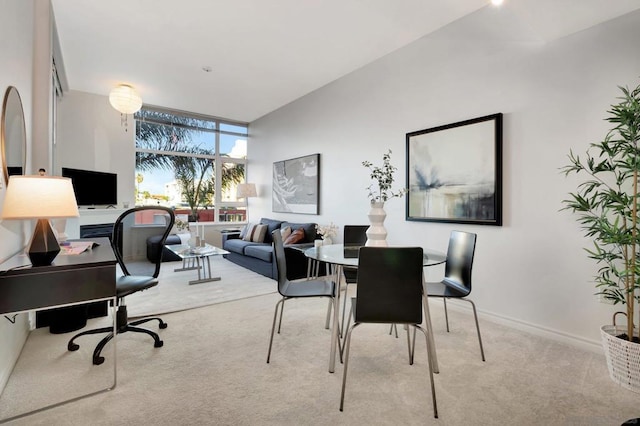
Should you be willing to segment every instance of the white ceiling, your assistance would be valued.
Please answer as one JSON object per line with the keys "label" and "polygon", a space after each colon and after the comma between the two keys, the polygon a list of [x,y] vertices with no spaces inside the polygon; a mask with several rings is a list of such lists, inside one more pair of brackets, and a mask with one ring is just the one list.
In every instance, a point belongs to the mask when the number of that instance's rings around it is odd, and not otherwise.
{"label": "white ceiling", "polygon": [[[129,83],[138,89],[145,103],[242,121],[250,122],[369,63],[483,7],[493,7],[487,0],[103,0],[52,0],[69,89],[105,95],[119,83]],[[640,8],[640,0],[505,0],[502,8],[527,25],[540,42],[550,41]],[[211,67],[211,72],[204,72],[202,67]]]}

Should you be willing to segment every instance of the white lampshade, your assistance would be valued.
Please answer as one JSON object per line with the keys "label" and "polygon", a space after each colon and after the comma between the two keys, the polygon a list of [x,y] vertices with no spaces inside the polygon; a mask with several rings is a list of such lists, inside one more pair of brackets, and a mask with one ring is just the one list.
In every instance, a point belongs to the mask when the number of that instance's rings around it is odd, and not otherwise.
{"label": "white lampshade", "polygon": [[8,219],[66,218],[79,216],[78,209],[71,179],[59,177],[41,176],[20,176],[16,175],[10,177],[5,196],[1,219]]}
{"label": "white lampshade", "polygon": [[132,86],[125,84],[120,84],[109,93],[109,100],[111,104],[115,109],[123,114],[132,114],[140,110],[142,103],[141,97]]}
{"label": "white lampshade", "polygon": [[239,198],[243,198],[256,197],[257,195],[256,185],[252,183],[241,183],[243,184],[238,184],[236,197]]}

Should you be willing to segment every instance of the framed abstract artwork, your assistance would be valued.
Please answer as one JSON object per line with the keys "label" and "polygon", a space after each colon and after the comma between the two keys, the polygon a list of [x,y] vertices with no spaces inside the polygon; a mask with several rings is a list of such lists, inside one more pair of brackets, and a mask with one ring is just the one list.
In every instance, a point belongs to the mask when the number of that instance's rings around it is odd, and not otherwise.
{"label": "framed abstract artwork", "polygon": [[313,214],[317,215],[319,212],[319,194],[320,154],[314,154],[277,162],[273,162],[272,207],[273,212],[282,212],[306,214]]}
{"label": "framed abstract artwork", "polygon": [[502,226],[502,113],[485,116],[406,134],[407,166],[407,176],[406,219],[413,221],[443,222]]}

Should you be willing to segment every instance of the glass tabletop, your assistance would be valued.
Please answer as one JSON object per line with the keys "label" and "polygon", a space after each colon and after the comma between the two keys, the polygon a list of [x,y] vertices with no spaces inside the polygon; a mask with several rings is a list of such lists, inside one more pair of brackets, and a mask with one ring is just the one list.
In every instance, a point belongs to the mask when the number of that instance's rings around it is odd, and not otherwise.
{"label": "glass tabletop", "polygon": [[181,258],[184,259],[209,256],[229,254],[229,252],[209,244],[199,247],[191,247],[185,244],[177,244],[173,245],[166,245],[166,247]]}
{"label": "glass tabletop", "polygon": [[[333,264],[337,264],[345,266],[358,266],[357,249],[353,255],[350,251],[355,250],[350,248],[346,250],[343,244],[334,244],[310,248],[304,252],[307,257],[315,260]],[[446,260],[446,255],[443,253],[431,250],[425,249],[423,251],[423,266],[432,266],[444,263]]]}

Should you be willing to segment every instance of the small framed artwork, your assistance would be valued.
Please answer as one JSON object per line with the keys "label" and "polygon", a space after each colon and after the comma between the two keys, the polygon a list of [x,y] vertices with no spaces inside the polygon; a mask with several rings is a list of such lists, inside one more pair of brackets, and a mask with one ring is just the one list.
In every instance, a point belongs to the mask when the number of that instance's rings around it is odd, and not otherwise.
{"label": "small framed artwork", "polygon": [[406,219],[412,221],[444,222],[502,226],[502,113],[485,116],[406,134],[407,164],[407,176]]}
{"label": "small framed artwork", "polygon": [[320,154],[314,154],[277,162],[273,162],[272,207],[273,212],[282,212],[306,214],[312,214],[317,215],[319,212],[319,196]]}

